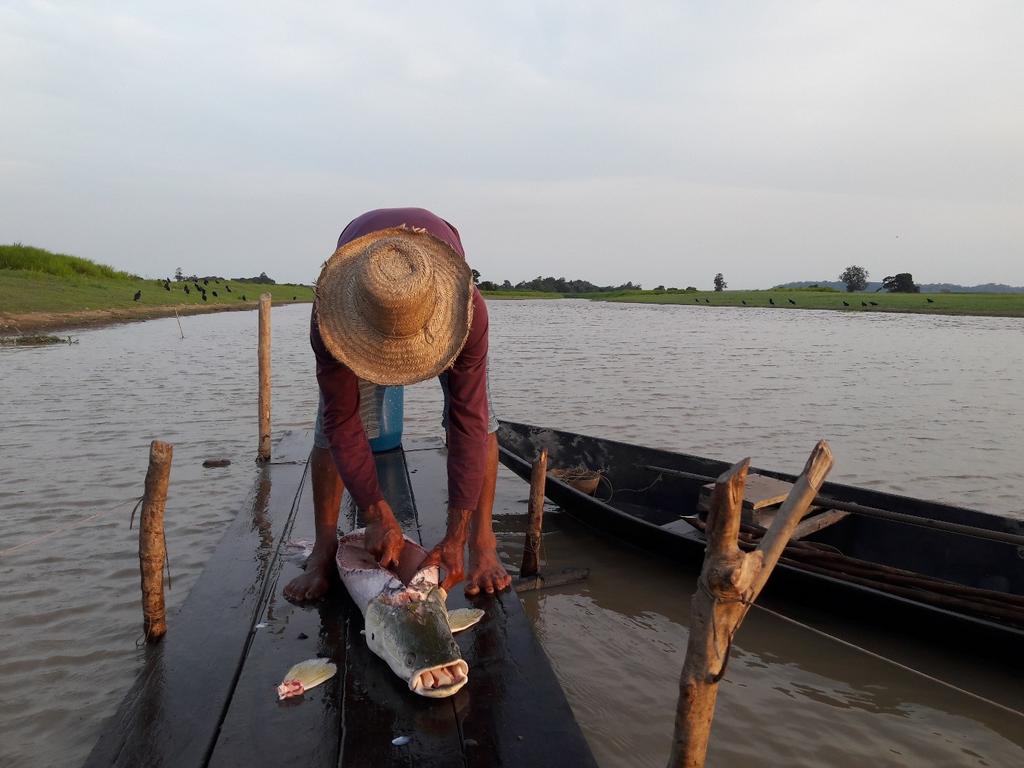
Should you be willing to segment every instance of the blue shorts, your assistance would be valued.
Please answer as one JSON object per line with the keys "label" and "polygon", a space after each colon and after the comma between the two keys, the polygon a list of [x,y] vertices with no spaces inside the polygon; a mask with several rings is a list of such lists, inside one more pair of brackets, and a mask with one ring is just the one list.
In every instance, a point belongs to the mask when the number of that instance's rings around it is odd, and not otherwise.
{"label": "blue shorts", "polygon": [[[360,394],[360,418],[367,433],[367,439],[373,439],[379,435],[377,414],[383,400],[385,387],[361,380],[359,384]],[[323,430],[323,399],[321,394],[319,399],[314,436],[314,446],[329,450],[330,444]],[[444,371],[438,378],[442,388],[444,399],[441,426],[446,432],[448,424],[449,401],[448,374]],[[489,370],[487,378],[488,434],[495,433],[500,425],[495,415],[489,382]]]}

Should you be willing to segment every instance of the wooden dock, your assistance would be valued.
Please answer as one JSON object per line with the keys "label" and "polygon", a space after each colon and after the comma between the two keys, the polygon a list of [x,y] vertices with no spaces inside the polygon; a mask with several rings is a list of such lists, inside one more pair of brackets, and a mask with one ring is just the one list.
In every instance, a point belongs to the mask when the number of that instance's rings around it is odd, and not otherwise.
{"label": "wooden dock", "polygon": [[[291,543],[313,539],[312,500],[307,462],[312,433],[300,431],[285,434],[275,447],[273,463],[263,466],[252,498],[230,526],[180,611],[168,619],[168,632],[162,642],[146,649],[145,666],[114,717],[107,723],[85,765],[90,766],[247,766],[291,764],[306,766],[592,766],[596,764],[545,655],[534,636],[517,596],[511,592],[472,600],[487,613],[480,624],[456,637],[470,668],[470,681],[456,696],[438,701],[417,697],[365,646],[360,613],[340,586],[331,599],[314,606],[296,606],[283,599],[282,587],[299,572],[304,554]],[[436,441],[380,454],[375,458],[382,489],[407,534],[429,549],[444,532],[446,507],[445,451]],[[336,677],[302,697],[279,702],[274,689],[292,663],[318,656],[330,658],[340,668]],[[342,531],[354,526],[354,511],[346,499],[341,521]],[[468,605],[459,587],[449,598],[449,607]],[[409,737],[400,747],[392,743],[397,737]]]}

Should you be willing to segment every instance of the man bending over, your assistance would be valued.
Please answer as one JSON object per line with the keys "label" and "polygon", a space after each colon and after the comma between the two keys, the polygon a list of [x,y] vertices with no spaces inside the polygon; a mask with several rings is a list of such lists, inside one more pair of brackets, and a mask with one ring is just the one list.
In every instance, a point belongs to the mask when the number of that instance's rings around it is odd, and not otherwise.
{"label": "man bending over", "polygon": [[315,356],[320,399],[311,463],[316,539],[304,573],[285,586],[285,597],[298,601],[318,599],[326,594],[336,572],[337,528],[342,491],[347,487],[366,524],[366,546],[385,568],[397,566],[404,539],[393,513],[380,491],[372,453],[363,423],[371,414],[382,386],[409,384],[438,376],[444,393],[443,423],[448,435],[448,517],[446,534],[425,561],[440,564],[446,575],[442,585],[447,591],[464,578],[463,552],[468,542],[470,559],[465,594],[492,593],[506,588],[511,580],[498,559],[491,519],[498,463],[497,421],[492,412],[487,376],[488,320],[486,305],[474,284],[457,229],[425,209],[400,208],[372,210],[353,220],[340,235],[337,252],[326,262],[317,284],[310,334]]}

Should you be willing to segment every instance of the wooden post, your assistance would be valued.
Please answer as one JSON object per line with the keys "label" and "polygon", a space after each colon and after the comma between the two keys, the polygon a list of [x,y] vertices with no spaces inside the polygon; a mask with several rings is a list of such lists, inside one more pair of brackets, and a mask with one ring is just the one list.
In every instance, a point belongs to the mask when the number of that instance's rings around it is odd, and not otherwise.
{"label": "wooden post", "polygon": [[826,441],[820,441],[813,450],[804,468],[756,550],[745,554],[738,548],[741,509],[749,459],[737,463],[718,478],[712,496],[706,532],[708,544],[697,590],[691,600],[691,622],[686,656],[680,679],[680,691],[669,768],[698,768],[704,764],[719,682],[724,674],[733,637],[750,607],[758,596],[794,530],[808,509],[833,464],[833,458]]}
{"label": "wooden post", "polygon": [[259,384],[258,409],[259,425],[259,442],[257,462],[268,462],[271,457],[271,314],[271,293],[264,293],[260,295],[259,312],[259,331],[258,352]]}
{"label": "wooden post", "polygon": [[541,540],[547,464],[547,449],[542,449],[539,456],[532,466],[531,481],[526,536],[520,573],[521,578],[532,577],[537,575],[539,568],[539,553]]}
{"label": "wooden post", "polygon": [[147,642],[159,640],[166,632],[165,610],[163,584],[163,572],[166,559],[166,546],[164,530],[164,515],[173,450],[173,445],[159,441],[152,441],[150,448],[149,464],[145,482],[145,490],[141,511],[139,538],[139,551],[145,635]]}

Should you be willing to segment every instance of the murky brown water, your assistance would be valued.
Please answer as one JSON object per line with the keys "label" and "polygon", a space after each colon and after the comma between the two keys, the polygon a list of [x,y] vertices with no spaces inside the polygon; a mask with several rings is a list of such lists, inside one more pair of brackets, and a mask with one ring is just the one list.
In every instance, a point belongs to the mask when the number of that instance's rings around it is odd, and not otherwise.
{"label": "murky brown water", "polygon": [[[500,416],[732,460],[751,455],[756,464],[797,471],[817,437],[829,438],[838,462],[831,478],[1022,517],[1024,426],[1019,393],[1024,365],[1024,320],[641,306],[563,302],[491,302],[493,387]],[[166,528],[174,579],[170,608],[181,603],[221,533],[251,490],[255,441],[255,313],[230,313],[182,319],[187,338],[181,341],[174,319],[80,332],[75,347],[0,349],[0,765],[75,765],[86,756],[105,717],[112,713],[138,670],[139,607],[136,535],[127,529],[132,498],[140,494],[149,440],[160,437],[176,444]],[[1018,765],[1024,763],[1024,720],[755,611],[745,623],[719,700],[711,756],[715,765]],[[528,597],[527,608],[602,766],[662,765],[666,755],[693,581],[664,562],[616,546],[552,514],[544,547],[552,565],[590,565],[593,577],[583,586]],[[317,398],[307,335],[309,307],[274,310],[274,426],[310,423]],[[863,628],[845,626],[837,619],[804,615],[802,619],[943,675],[1018,708],[1024,707],[1024,685],[973,659],[951,659],[934,649],[893,647]],[[434,385],[417,385],[407,393],[407,433],[436,435],[440,396]],[[515,561],[520,543],[518,521],[497,521],[506,555]],[[507,498],[526,497],[519,480],[503,470],[500,481]],[[230,456],[231,468],[205,471],[200,461],[209,456]]]}

